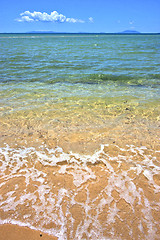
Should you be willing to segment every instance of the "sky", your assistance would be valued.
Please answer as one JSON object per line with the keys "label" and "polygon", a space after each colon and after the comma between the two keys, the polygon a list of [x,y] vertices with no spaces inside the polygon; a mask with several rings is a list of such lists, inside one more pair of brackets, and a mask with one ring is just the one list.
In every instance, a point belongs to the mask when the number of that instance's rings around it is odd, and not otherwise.
{"label": "sky", "polygon": [[102,32],[111,33],[120,32],[126,30],[135,30],[144,33],[160,33],[160,0],[1,0],[0,9],[0,33],[9,32],[15,32],[44,31],[67,32]]}

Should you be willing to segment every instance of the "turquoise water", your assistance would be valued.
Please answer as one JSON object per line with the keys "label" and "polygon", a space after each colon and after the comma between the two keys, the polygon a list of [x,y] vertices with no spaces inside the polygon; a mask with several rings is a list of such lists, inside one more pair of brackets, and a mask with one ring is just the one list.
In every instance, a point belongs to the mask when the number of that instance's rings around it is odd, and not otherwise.
{"label": "turquoise water", "polygon": [[43,104],[49,100],[60,101],[64,98],[75,97],[79,98],[88,97],[87,101],[91,98],[97,97],[98,98],[116,97],[125,96],[129,98],[136,97],[143,101],[158,100],[160,95],[160,36],[158,35],[67,35],[45,34],[0,34],[0,74],[1,102],[4,108],[6,104],[14,105],[14,109],[20,106],[22,102],[29,107],[32,107],[35,99]]}
{"label": "turquoise water", "polygon": [[126,36],[108,35],[104,36],[98,35],[85,36],[81,35],[42,35],[20,34],[4,35],[0,34],[0,39],[1,78],[1,82],[8,82],[12,81],[19,82],[38,82],[53,83],[57,82],[84,83],[106,83],[109,81],[117,82],[121,84],[145,85],[154,86],[154,84],[159,84],[160,75],[159,77],[160,35],[146,35]]}

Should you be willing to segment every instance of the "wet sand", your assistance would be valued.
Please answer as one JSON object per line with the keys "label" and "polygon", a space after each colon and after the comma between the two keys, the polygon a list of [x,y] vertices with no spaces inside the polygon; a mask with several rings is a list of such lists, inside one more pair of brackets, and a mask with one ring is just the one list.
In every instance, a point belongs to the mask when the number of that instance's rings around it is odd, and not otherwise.
{"label": "wet sand", "polygon": [[33,230],[27,227],[21,227],[17,225],[5,224],[4,225],[0,225],[0,239],[3,240],[56,240],[57,238],[44,233],[39,231]]}
{"label": "wet sand", "polygon": [[[55,153],[56,158],[64,160],[55,165],[42,159],[42,161],[38,161],[30,159],[28,154],[27,166],[22,165],[18,167],[19,163],[13,162],[5,171],[6,176],[5,181],[1,186],[1,191],[3,198],[2,208],[0,213],[2,220],[13,218],[21,222],[29,221],[37,229],[42,227],[44,231],[50,231],[54,237],[54,231],[60,236],[62,232],[62,239],[96,239],[96,235],[100,239],[125,239],[129,240],[134,239],[151,239],[158,240],[160,236],[160,218],[159,203],[160,195],[159,191],[160,181],[160,175],[157,170],[159,165],[158,152],[143,148],[129,147],[125,150],[113,144],[104,147],[97,157],[96,162],[88,162],[83,164],[77,155],[70,155],[71,162],[65,160],[67,156],[60,152]],[[40,231],[34,233],[38,240]],[[14,151],[9,150],[13,158]],[[146,162],[146,157],[151,160]],[[27,230],[21,230],[23,234]],[[152,170],[154,174],[152,179]],[[11,224],[7,226],[12,228]],[[18,227],[13,226],[13,229]]]}

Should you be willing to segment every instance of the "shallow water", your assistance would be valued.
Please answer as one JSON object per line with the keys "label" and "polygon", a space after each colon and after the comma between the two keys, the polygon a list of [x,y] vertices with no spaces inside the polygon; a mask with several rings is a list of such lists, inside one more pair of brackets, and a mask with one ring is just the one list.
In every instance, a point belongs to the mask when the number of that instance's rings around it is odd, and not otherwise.
{"label": "shallow water", "polygon": [[0,110],[0,190],[0,223],[10,223],[28,226],[35,229],[41,229],[61,239],[159,239],[160,235],[159,227],[160,221],[159,214],[160,200],[160,165],[159,161],[160,113],[160,74],[160,35],[71,35],[39,34],[0,34]]}

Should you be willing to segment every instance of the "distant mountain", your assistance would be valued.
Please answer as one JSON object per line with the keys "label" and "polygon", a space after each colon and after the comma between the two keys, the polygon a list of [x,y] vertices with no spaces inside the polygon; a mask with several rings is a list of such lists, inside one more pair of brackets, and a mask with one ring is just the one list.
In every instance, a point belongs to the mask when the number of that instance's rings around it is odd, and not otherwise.
{"label": "distant mountain", "polygon": [[151,35],[160,34],[160,33],[142,33],[138,31],[134,30],[127,30],[120,32],[111,33],[103,32],[74,32],[76,33],[72,32],[59,32],[49,31],[45,31],[41,30],[43,31],[30,31],[25,33],[30,34],[83,34],[96,35],[94,34],[99,35],[104,35],[102,34],[106,35],[125,34],[136,34],[149,35],[147,34]]}
{"label": "distant mountain", "polygon": [[133,30],[126,30],[119,33],[126,34],[140,34],[140,32]]}
{"label": "distant mountain", "polygon": [[30,31],[26,33],[33,33],[31,34],[36,33],[57,33],[53,31]]}

